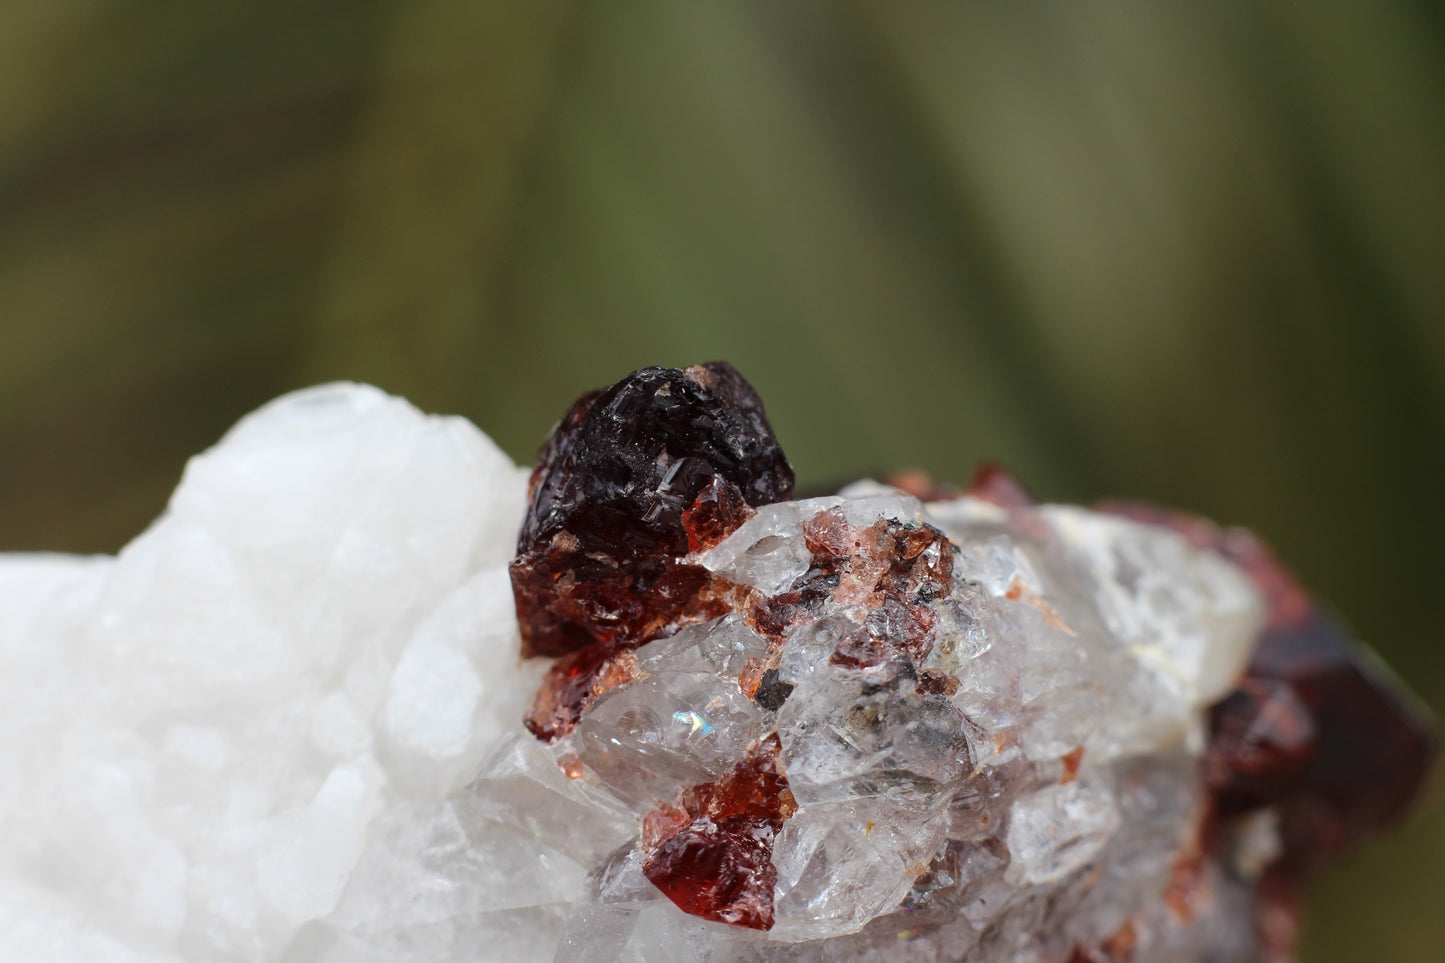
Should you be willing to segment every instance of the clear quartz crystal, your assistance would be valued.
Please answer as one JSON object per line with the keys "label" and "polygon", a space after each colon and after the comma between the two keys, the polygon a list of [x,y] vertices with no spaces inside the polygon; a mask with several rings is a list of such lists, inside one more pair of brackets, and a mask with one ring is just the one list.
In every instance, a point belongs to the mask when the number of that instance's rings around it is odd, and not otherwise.
{"label": "clear quartz crystal", "polygon": [[[864,485],[839,496],[765,506],[698,561],[751,594],[731,615],[683,629],[636,650],[637,669],[590,702],[571,735],[524,751],[570,768],[573,803],[556,777],[549,796],[524,796],[498,775],[483,775],[466,790],[483,812],[512,808],[511,825],[540,821],[519,811],[554,804],[559,813],[586,798],[613,806],[620,846],[604,856],[563,832],[534,830],[534,838],[590,867],[592,881],[572,906],[557,959],[620,960],[1061,959],[1071,946],[1099,944],[1160,900],[1176,858],[1197,828],[1202,811],[1196,771],[1205,706],[1241,671],[1262,619],[1262,601],[1242,572],[1166,530],[1074,509],[1042,508],[1021,519],[971,498],[927,506],[886,486]],[[734,926],[691,917],[647,882],[647,826],[686,805],[688,787],[719,784],[761,740],[776,734],[793,811],[770,833],[774,918],[766,929]],[[955,553],[948,593],[928,600],[932,640],[921,660],[856,666],[835,656],[878,610],[878,596],[849,595],[849,570],[828,583],[828,594],[770,645],[745,615],[749,604],[805,586],[815,559],[805,529],[830,510],[860,533],[882,519],[941,528]],[[749,673],[777,689],[778,706],[747,690]],[[1162,930],[1153,959],[1172,959]]]}

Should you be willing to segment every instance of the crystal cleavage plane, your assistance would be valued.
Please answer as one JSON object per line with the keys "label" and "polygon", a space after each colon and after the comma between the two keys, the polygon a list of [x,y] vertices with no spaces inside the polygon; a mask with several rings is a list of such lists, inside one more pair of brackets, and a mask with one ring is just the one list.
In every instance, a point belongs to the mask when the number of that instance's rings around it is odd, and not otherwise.
{"label": "crystal cleavage plane", "polygon": [[520,732],[500,745],[464,794],[470,811],[535,843],[541,860],[564,855],[589,871],[554,959],[561,961],[1236,961],[1292,959],[1301,882],[1326,860],[1400,817],[1420,788],[1436,750],[1434,731],[1406,694],[1358,650],[1256,538],[1188,516],[1133,504],[1037,505],[1002,471],[985,469],[966,493],[943,492],[915,477],[858,483],[827,497],[793,500],[793,474],[752,388],[726,363],[682,369],[648,368],[578,400],[543,446],[529,484],[529,503],[511,573],[525,657],[552,659]]}

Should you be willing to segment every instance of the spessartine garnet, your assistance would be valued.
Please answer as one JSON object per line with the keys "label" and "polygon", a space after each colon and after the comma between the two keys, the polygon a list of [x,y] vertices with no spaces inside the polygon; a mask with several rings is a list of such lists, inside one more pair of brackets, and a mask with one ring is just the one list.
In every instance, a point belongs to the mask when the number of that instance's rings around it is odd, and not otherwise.
{"label": "spessartine garnet", "polygon": [[681,561],[692,549],[719,541],[759,506],[788,499],[795,479],[755,392],[729,364],[711,363],[682,370],[658,368],[641,369],[610,388],[581,396],[555,429],[539,455],[529,486],[529,505],[512,568],[525,655],[562,656],[596,643],[636,646],[683,620],[715,616],[709,607],[693,608],[707,573]]}
{"label": "spessartine garnet", "polygon": [[1437,750],[1433,728],[1254,536],[1134,502],[1082,507],[1037,504],[1009,473],[989,465],[962,491],[913,472],[793,502],[793,474],[753,389],[726,363],[683,369],[646,368],[577,401],[540,451],[511,573],[525,656],[553,658],[525,721],[571,778],[635,813],[637,837],[593,872],[598,881],[625,878],[628,865],[683,913],[819,951],[812,958],[1162,960],[1285,958],[1292,951],[1301,882],[1327,859],[1398,819],[1418,793]]}

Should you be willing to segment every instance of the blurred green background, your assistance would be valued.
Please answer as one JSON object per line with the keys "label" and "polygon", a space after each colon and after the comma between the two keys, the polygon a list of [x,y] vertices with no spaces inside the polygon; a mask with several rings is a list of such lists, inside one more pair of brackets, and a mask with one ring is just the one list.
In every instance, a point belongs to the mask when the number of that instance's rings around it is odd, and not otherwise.
{"label": "blurred green background", "polygon": [[[0,550],[114,551],[160,510],[185,461],[248,410],[284,390],[332,378],[372,381],[431,410],[465,413],[524,462],[575,394],[644,365],[731,359],[758,387],[805,484],[909,465],[961,481],[980,457],[998,458],[1052,500],[1131,494],[1191,509],[1262,532],[1439,710],[1445,703],[1440,604],[1445,536],[1445,12],[1418,2],[951,6],[835,3],[535,3],[261,0],[219,6],[159,0],[48,0],[0,5]],[[1445,803],[1439,792],[1404,832],[1341,865],[1314,893],[1306,961],[1445,959]]]}

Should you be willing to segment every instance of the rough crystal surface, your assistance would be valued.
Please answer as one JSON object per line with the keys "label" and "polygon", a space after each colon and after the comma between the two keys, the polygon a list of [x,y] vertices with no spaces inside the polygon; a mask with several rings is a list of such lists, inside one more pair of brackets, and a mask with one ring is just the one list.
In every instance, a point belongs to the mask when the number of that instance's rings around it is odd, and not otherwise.
{"label": "rough crystal surface", "polygon": [[[78,963],[117,961],[435,960],[549,958],[586,871],[572,857],[540,850],[531,833],[480,813],[462,816],[460,795],[505,731],[515,730],[542,667],[518,665],[516,624],[507,568],[525,508],[525,476],[477,429],[462,419],[429,417],[373,388],[335,384],[284,397],[243,420],[215,448],[191,461],[166,513],[115,557],[0,556],[0,698],[6,722],[0,757],[0,960]],[[476,955],[487,946],[532,947],[519,955]]]}
{"label": "rough crystal surface", "polygon": [[707,575],[681,560],[689,551],[717,543],[758,506],[788,498],[794,479],[755,393],[729,364],[715,363],[684,369],[644,368],[606,390],[582,396],[563,419],[540,454],[529,485],[530,504],[512,571],[523,635],[524,654],[564,655],[597,642],[638,644],[680,620],[718,613],[698,599]]}
{"label": "rough crystal surface", "polygon": [[251,416],[191,465],[165,516],[115,558],[0,557],[0,691],[10,724],[0,744],[0,959],[161,963],[183,960],[360,963],[690,961],[1232,961],[1289,959],[1301,880],[1324,860],[1399,817],[1419,788],[1436,748],[1429,724],[1254,538],[1142,505],[1040,506],[1002,470],[987,469],[962,493],[913,474],[791,501],[792,473],[751,389],[727,366],[646,369],[579,402],[546,445],[530,481],[468,423],[427,416],[373,389],[338,384],[285,397]]}
{"label": "rough crystal surface", "polygon": [[[700,558],[702,565],[749,586],[726,619],[681,630],[644,661],[646,677],[626,681],[585,709],[575,734],[552,743],[551,752],[576,754],[586,781],[617,787],[619,767],[635,785],[617,793],[643,820],[636,848],[659,893],[685,912],[738,925],[710,932],[698,959],[728,959],[759,943],[739,933],[751,927],[798,960],[864,953],[905,960],[977,942],[974,959],[1044,958],[1077,942],[1103,941],[1167,884],[1173,859],[1197,830],[1202,798],[1193,758],[1205,745],[1205,708],[1221,683],[1242,670],[1265,613],[1246,574],[1164,528],[1066,509],[1030,511],[1027,524],[972,507],[938,512],[899,492],[866,487],[855,493],[772,507],[773,527],[752,519]],[[727,752],[744,771],[769,740],[790,798],[744,828],[695,804],[711,793]],[[678,717],[717,733],[696,741],[671,737],[656,722]],[[590,738],[593,712],[611,720],[608,738]],[[654,685],[669,670],[688,672],[687,687]],[[1048,928],[1030,917],[1042,899],[1054,906]],[[691,864],[682,885],[655,867]],[[1127,564],[1141,558],[1154,568],[1142,579]],[[1106,712],[1133,699],[1144,712]],[[648,957],[636,932],[624,947]],[[607,708],[642,693],[622,715]],[[879,939],[892,920],[894,951]],[[661,843],[653,824],[675,827]]]}
{"label": "rough crystal surface", "polygon": [[[555,664],[528,723],[577,783],[602,790],[631,813],[639,832],[598,865],[567,923],[571,946],[597,935],[598,960],[1249,960],[1289,956],[1296,889],[1310,845],[1331,853],[1397,815],[1421,781],[1434,746],[1427,726],[1362,661],[1295,583],[1249,537],[1178,516],[1132,508],[1037,505],[1007,473],[988,467],[963,495],[914,474],[801,502],[770,498],[708,528],[708,537],[650,541],[638,512],[608,532],[633,567],[703,572],[633,629],[612,621]],[[550,604],[515,566],[524,635],[530,606]],[[637,454],[616,456],[645,466],[657,440],[630,438]],[[552,486],[565,468],[549,445],[540,463]],[[586,480],[574,479],[571,510],[586,515]],[[562,725],[537,726],[538,710],[567,713]],[[1349,784],[1346,770],[1374,775],[1369,787]],[[553,446],[583,432],[565,421]],[[1363,746],[1380,741],[1381,759],[1362,758]],[[582,573],[563,593],[588,592]],[[518,564],[533,550],[527,524]],[[656,486],[647,467],[629,478]]]}

